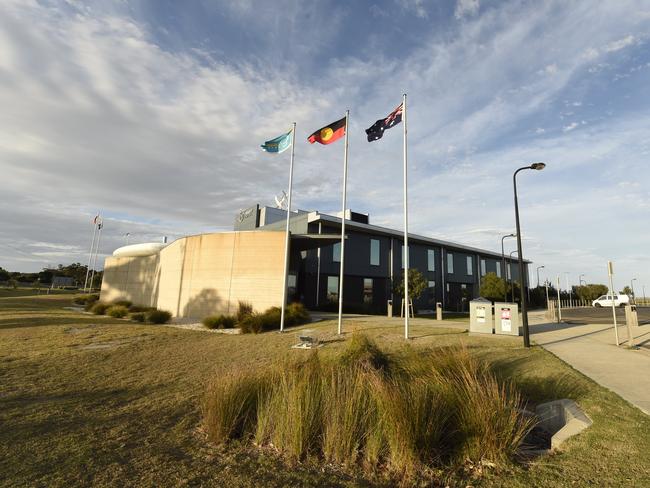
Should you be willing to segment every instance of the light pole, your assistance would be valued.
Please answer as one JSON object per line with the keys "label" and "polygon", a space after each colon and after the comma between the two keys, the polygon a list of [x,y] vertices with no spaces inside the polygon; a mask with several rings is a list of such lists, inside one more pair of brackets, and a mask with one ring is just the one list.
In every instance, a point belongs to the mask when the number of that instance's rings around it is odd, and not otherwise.
{"label": "light pole", "polygon": [[538,289],[540,285],[539,270],[546,267],[543,265],[536,268],[537,276],[537,287]]}
{"label": "light pole", "polygon": [[642,285],[643,293],[643,303],[645,307],[646,304],[646,300],[645,285]]}
{"label": "light pole", "polygon": [[[505,265],[504,244],[504,239],[510,237],[516,237],[516,234],[511,233],[511,234],[506,235],[501,238],[502,256],[502,273],[505,273]],[[504,292],[504,302],[507,301],[507,288]],[[503,281],[507,282],[507,274]]]}
{"label": "light pole", "polygon": [[129,243],[130,232],[129,234],[128,232],[124,234],[126,245],[130,244]]}
{"label": "light pole", "polygon": [[630,283],[631,285],[632,297],[633,301],[635,298],[635,294],[634,289],[633,282],[637,280],[636,278],[633,278]]}
{"label": "light pole", "polygon": [[513,177],[514,203],[515,208],[516,228],[518,253],[519,267],[519,273],[522,284],[520,288],[521,303],[524,346],[526,347],[530,347],[528,320],[523,284],[524,271],[520,224],[516,181],[516,177],[519,172],[526,169],[541,170],[545,169],[545,163],[541,162],[537,162],[527,166],[519,168],[514,172]]}
{"label": "light pole", "polygon": [[582,285],[583,280],[585,283],[585,287],[586,285],[586,281],[581,279],[583,278],[582,277],[586,275],[584,274],[580,274],[579,277],[579,285]]}
{"label": "light pole", "polygon": [[519,251],[515,250],[510,253],[506,276],[506,278],[509,274],[509,278],[511,285],[512,297],[512,301],[514,304],[515,300],[514,280],[511,267],[512,265],[512,256],[518,252]]}

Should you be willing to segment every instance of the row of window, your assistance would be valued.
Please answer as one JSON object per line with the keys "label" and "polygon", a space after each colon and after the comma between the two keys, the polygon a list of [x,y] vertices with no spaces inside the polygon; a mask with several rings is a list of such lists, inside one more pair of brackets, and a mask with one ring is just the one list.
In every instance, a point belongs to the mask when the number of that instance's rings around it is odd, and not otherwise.
{"label": "row of window", "polygon": [[[375,266],[380,266],[380,241],[377,239],[370,239],[370,265]],[[435,251],[432,249],[427,249],[427,269],[430,273],[435,271]],[[332,258],[333,262],[340,262],[341,252],[341,246],[339,241],[333,245],[333,251]],[[447,271],[450,275],[454,273],[454,257],[453,253],[447,253]],[[466,256],[466,268],[468,277],[473,275],[473,256]],[[480,261],[481,272],[481,276],[486,275],[486,261],[482,258]],[[496,262],[496,275],[501,278],[501,262]],[[402,244],[401,267],[404,268],[404,247]],[[507,279],[511,279],[510,267],[506,267],[507,275]]]}
{"label": "row of window", "polygon": [[[327,276],[327,299],[331,302],[338,302],[339,286],[339,276]],[[373,300],[373,290],[374,280],[371,278],[364,278],[363,283],[363,302],[366,304],[372,304]],[[428,281],[428,288],[431,299],[435,299],[435,281]]]}

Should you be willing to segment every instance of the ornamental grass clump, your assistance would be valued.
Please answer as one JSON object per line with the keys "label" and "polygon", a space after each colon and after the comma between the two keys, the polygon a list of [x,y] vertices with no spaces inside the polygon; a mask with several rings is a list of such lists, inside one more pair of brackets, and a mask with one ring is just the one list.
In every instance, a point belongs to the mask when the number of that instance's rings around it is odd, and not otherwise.
{"label": "ornamental grass clump", "polygon": [[225,315],[221,314],[223,315],[209,316],[202,320],[202,324],[207,328],[212,329],[230,329],[235,327],[236,323],[236,318],[232,316]]}
{"label": "ornamental grass clump", "polygon": [[120,305],[113,305],[106,309],[106,315],[108,315],[115,318],[123,318],[127,316],[129,312],[128,308],[126,306]]}
{"label": "ornamental grass clump", "polygon": [[88,310],[92,313],[96,315],[105,315],[107,310],[112,305],[101,302],[97,302],[92,305],[92,307]]}
{"label": "ornamental grass clump", "polygon": [[268,368],[263,372],[246,370],[218,376],[210,385],[203,403],[203,418],[210,440],[221,443],[253,440],[258,447],[271,447],[290,462],[309,459],[375,474],[380,471],[388,477],[405,481],[442,469],[450,469],[467,461],[509,463],[532,424],[520,414],[521,397],[510,384],[499,382],[484,364],[477,361],[464,348],[449,348],[422,353],[409,348],[389,356],[366,337],[355,334],[341,355],[335,358],[324,358],[314,351],[308,358]]}

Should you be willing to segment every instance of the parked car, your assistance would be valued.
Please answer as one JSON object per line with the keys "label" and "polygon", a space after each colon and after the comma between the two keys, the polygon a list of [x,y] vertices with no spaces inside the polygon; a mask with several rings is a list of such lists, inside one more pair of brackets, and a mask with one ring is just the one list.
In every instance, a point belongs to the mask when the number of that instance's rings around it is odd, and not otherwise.
{"label": "parked car", "polygon": [[605,307],[603,306],[612,307],[612,298],[615,307],[623,307],[626,305],[630,304],[630,298],[628,295],[620,294],[612,296],[613,295],[604,295],[600,297],[592,302],[592,306],[597,307]]}

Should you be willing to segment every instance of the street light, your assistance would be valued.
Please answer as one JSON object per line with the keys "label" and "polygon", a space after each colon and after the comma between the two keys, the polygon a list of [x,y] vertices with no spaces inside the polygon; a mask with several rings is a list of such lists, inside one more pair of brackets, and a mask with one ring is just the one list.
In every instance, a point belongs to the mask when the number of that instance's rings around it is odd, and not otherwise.
{"label": "street light", "polygon": [[571,306],[572,296],[572,287],[569,286],[569,276],[570,272],[564,272],[566,280],[566,284],[567,290],[569,293],[569,306]]}
{"label": "street light", "polygon": [[538,289],[540,285],[539,270],[546,267],[543,265],[536,268],[537,274],[537,285]]}
{"label": "street light", "polygon": [[631,285],[632,297],[634,301],[635,295],[634,289],[633,285],[633,282],[637,280],[636,278],[633,278],[630,283]]}
{"label": "street light", "polygon": [[524,272],[520,225],[517,192],[516,177],[519,172],[527,169],[542,170],[545,168],[545,163],[541,162],[537,162],[527,166],[519,168],[514,172],[513,177],[514,203],[515,208],[516,226],[517,242],[520,280],[522,281],[522,285],[520,289],[522,316],[524,347],[530,347],[530,345],[527,310],[523,287],[523,280]]}
{"label": "street light", "polygon": [[126,245],[128,245],[129,241],[130,233],[129,234],[128,232],[124,234],[125,240]]}
{"label": "street light", "polygon": [[[511,233],[511,234],[506,235],[501,238],[502,256],[502,272],[505,272],[505,265],[504,244],[504,239],[510,237],[516,237],[516,234]],[[507,290],[504,290],[504,301],[507,301]],[[505,280],[507,283],[507,276],[506,274]]]}
{"label": "street light", "polygon": [[511,252],[509,256],[509,260],[506,275],[507,279],[509,274],[509,279],[511,284],[512,298],[512,303],[516,302],[515,301],[514,282],[514,280],[511,267],[512,265],[512,256],[518,252],[519,251],[515,250]]}

